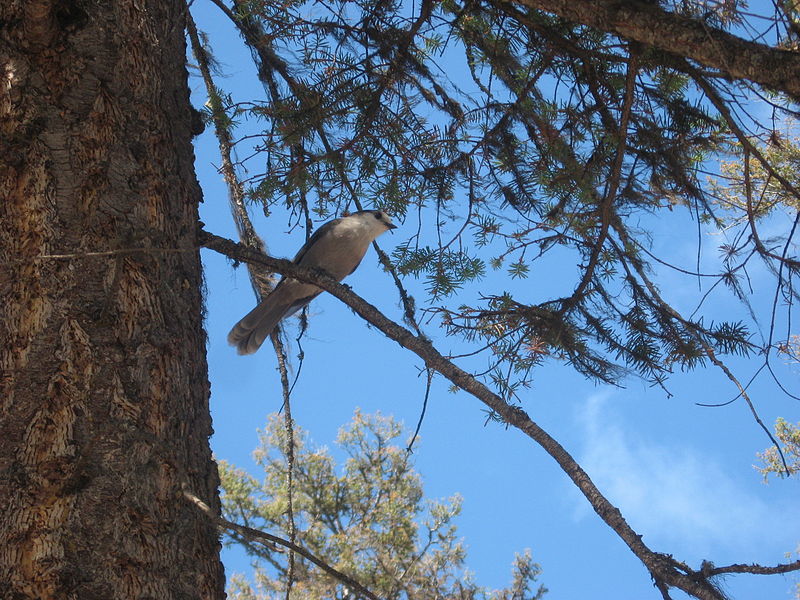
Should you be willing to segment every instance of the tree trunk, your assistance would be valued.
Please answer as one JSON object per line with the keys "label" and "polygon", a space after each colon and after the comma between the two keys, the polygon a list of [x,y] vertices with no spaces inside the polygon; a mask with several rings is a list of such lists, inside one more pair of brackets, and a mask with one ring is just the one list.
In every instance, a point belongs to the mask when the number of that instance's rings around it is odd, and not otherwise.
{"label": "tree trunk", "polygon": [[182,484],[217,509],[217,472],[210,453],[209,389],[202,323],[201,271],[196,239],[199,190],[194,175],[183,28],[185,4],[177,0],[1,0],[0,9],[0,403],[0,598],[81,599],[151,598],[157,600],[224,597],[218,535],[205,516],[180,497]]}

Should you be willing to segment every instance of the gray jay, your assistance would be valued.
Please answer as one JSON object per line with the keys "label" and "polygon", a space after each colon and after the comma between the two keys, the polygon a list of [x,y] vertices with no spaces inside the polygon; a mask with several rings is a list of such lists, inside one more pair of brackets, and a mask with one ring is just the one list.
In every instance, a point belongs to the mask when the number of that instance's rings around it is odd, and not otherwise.
{"label": "gray jay", "polygon": [[[357,269],[371,243],[381,234],[396,227],[385,212],[378,210],[364,210],[327,222],[315,231],[293,259],[294,263],[304,267],[322,269],[339,282]],[[244,355],[254,353],[282,319],[297,312],[323,291],[317,286],[284,276],[267,297],[233,327],[228,336],[228,343],[237,347],[238,353]]]}

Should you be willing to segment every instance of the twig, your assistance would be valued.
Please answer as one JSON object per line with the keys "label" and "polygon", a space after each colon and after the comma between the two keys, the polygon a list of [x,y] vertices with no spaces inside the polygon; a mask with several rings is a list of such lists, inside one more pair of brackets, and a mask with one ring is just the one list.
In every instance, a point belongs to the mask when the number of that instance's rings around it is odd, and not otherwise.
{"label": "twig", "polygon": [[706,572],[711,576],[730,573],[743,573],[765,575],[781,574],[796,571],[800,571],[800,559],[794,562],[781,564],[771,567],[764,566],[756,564],[733,564],[728,566],[711,568]]}
{"label": "twig", "polygon": [[6,261],[3,264],[10,265],[33,262],[43,260],[71,260],[84,258],[101,257],[107,257],[127,254],[146,253],[169,253],[196,252],[197,248],[193,246],[191,247],[183,248],[141,247],[124,248],[111,250],[56,254],[45,254]]}
{"label": "twig", "polygon": [[[295,462],[294,447],[294,432],[290,398],[291,389],[289,382],[284,346],[280,338],[280,329],[274,329],[270,336],[277,358],[283,397],[284,427],[286,432],[285,449],[287,465],[286,487],[287,497],[287,516],[289,524],[289,541],[294,544],[296,540],[296,527],[294,511],[293,490]],[[295,577],[295,552],[290,549],[287,559],[287,566],[285,598],[289,600]]]}
{"label": "twig", "polygon": [[[692,66],[685,62],[683,68],[690,74],[697,85],[702,89],[706,96],[722,116],[742,146],[754,156],[769,175],[777,180],[785,190],[800,199],[800,190],[774,168],[747,136],[733,117],[731,112],[715,87],[701,76],[697,72]],[[760,254],[785,264],[794,269],[800,269],[800,261],[793,259],[776,255],[764,246],[756,233],[753,241]],[[751,220],[751,226],[755,232],[755,226],[752,222],[753,216],[749,209],[747,218]]]}
{"label": "twig", "polygon": [[[579,302],[586,289],[592,281],[604,245],[607,239],[612,217],[612,209],[619,185],[621,171],[627,146],[629,120],[635,92],[635,83],[638,72],[637,57],[631,52],[626,75],[626,88],[618,132],[619,139],[608,185],[599,207],[601,227],[587,265],[584,269],[584,274],[578,286],[572,295],[573,302]],[[567,309],[574,303],[568,302],[563,305]]]}
{"label": "twig", "polygon": [[427,374],[426,389],[422,407],[416,428],[412,437],[406,448],[406,452],[412,452],[414,443],[416,440],[422,425],[426,411],[432,383],[433,373],[432,369],[427,369]]}

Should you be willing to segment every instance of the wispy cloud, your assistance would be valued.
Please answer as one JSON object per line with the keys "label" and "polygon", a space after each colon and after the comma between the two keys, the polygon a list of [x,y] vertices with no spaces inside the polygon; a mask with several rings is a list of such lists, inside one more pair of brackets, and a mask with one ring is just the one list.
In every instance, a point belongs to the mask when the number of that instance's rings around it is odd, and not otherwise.
{"label": "wispy cloud", "polygon": [[[772,538],[769,545],[774,548],[780,525],[781,519],[776,518],[776,509],[730,477],[716,460],[696,447],[683,447],[659,444],[643,437],[636,426],[624,427],[608,401],[610,393],[594,395],[587,400],[578,418],[585,442],[581,458],[582,464],[598,486],[620,510],[633,527],[651,541],[680,543],[699,553],[706,553],[719,544],[728,547],[751,547]],[[584,502],[576,513],[576,518],[584,518]]]}

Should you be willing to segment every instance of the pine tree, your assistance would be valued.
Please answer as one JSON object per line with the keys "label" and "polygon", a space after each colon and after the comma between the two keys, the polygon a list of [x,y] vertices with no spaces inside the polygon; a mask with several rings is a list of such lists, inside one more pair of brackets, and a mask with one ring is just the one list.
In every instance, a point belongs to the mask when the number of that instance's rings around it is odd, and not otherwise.
{"label": "pine tree", "polygon": [[[547,593],[543,585],[534,586],[541,570],[528,551],[515,556],[510,587],[490,592],[476,585],[464,564],[466,549],[454,522],[460,511],[461,499],[458,495],[443,501],[425,500],[420,475],[413,469],[412,454],[398,443],[403,429],[394,419],[377,414],[368,416],[357,410],[351,423],[341,428],[337,440],[337,453],[348,457],[338,466],[328,449],[309,447],[301,428],[294,431],[293,524],[289,522],[287,507],[287,435],[282,416],[271,416],[254,456],[264,472],[262,482],[227,463],[221,462],[223,516],[230,520],[288,537],[295,528],[305,548],[328,564],[350,575],[383,600],[422,598],[457,598],[465,600],[539,600]],[[234,600],[251,600],[283,597],[290,570],[286,552],[267,548],[241,532],[232,532],[228,539],[245,547],[255,563],[255,590],[248,577],[236,577],[231,596]],[[348,598],[348,588],[302,560],[294,565],[290,598],[321,599]]]}
{"label": "pine tree", "polygon": [[0,598],[42,600],[223,598],[224,579],[219,557],[220,546],[214,524],[181,496],[185,488],[217,508],[217,470],[210,453],[209,389],[202,322],[201,274],[197,238],[197,206],[201,196],[193,173],[192,128],[182,32],[186,6],[173,1],[62,2],[11,0],[0,6],[0,242]]}

